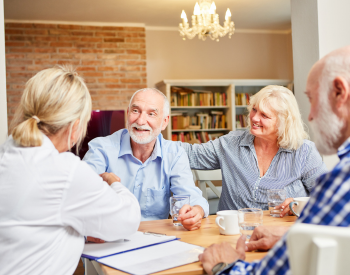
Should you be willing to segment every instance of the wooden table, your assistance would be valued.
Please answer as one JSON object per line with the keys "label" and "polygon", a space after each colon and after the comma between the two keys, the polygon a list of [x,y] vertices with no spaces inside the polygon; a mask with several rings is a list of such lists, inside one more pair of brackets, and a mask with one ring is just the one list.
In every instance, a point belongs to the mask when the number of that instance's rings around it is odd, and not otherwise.
{"label": "wooden table", "polygon": [[[149,231],[177,236],[181,241],[200,246],[207,247],[214,243],[226,242],[231,243],[235,248],[239,235],[231,236],[220,235],[219,230],[215,223],[216,215],[212,215],[207,218],[203,219],[201,229],[194,231],[188,231],[181,226],[177,227],[173,226],[171,219],[165,220],[146,221],[140,223],[139,231]],[[205,274],[205,273],[200,262],[190,264],[156,273],[154,274],[173,274],[190,275]],[[269,226],[292,226],[296,220],[296,216],[289,216],[282,218],[275,218],[270,216],[268,211],[264,211],[263,224]],[[100,275],[100,273],[107,275],[121,275],[128,274],[103,265],[96,262],[93,263]],[[246,252],[246,261],[250,262],[256,260],[263,258],[266,254],[266,252]]]}

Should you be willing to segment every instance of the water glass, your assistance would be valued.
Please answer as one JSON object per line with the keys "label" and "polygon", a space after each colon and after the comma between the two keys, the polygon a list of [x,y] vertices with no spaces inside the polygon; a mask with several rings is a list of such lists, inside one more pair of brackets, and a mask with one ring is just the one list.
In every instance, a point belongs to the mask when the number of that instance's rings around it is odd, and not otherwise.
{"label": "water glass", "polygon": [[255,228],[263,224],[263,212],[261,209],[255,208],[246,208],[238,210],[239,216],[239,221],[240,233],[245,235],[247,236],[247,240],[249,240]]}
{"label": "water glass", "polygon": [[270,215],[274,217],[280,217],[280,213],[282,212],[282,209],[275,209],[275,207],[279,205],[285,201],[286,199],[286,194],[285,190],[281,189],[272,189],[267,191],[268,204],[270,212]]}
{"label": "water glass", "polygon": [[174,195],[174,196],[170,198],[170,213],[172,217],[173,221],[173,225],[178,226],[182,226],[182,222],[177,220],[179,214],[179,210],[186,204],[190,205],[190,196],[188,195]]}

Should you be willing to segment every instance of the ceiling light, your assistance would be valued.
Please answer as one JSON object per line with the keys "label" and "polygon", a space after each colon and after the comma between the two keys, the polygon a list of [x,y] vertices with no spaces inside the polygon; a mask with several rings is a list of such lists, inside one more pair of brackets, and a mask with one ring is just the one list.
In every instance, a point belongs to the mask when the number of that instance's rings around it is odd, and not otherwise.
{"label": "ceiling light", "polygon": [[200,0],[199,4],[196,2],[193,15],[192,16],[192,27],[190,28],[186,14],[184,10],[181,12],[182,23],[179,24],[179,28],[180,34],[185,41],[186,38],[193,39],[198,33],[198,38],[204,41],[208,37],[213,40],[219,41],[219,37],[224,37],[227,33],[230,39],[235,30],[234,24],[231,20],[231,13],[228,7],[226,12],[224,26],[222,27],[219,23],[219,16],[216,12],[216,8],[215,3],[208,0]]}

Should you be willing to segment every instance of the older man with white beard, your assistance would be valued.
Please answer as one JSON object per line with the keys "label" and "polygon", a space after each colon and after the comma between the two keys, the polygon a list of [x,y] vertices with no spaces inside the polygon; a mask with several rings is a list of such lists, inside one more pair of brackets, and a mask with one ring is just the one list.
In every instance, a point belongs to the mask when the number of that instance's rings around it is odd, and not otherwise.
{"label": "older man with white beard", "polygon": [[[317,62],[311,70],[307,82],[306,93],[311,104],[309,119],[314,133],[316,145],[321,154],[332,154],[338,151],[340,161],[333,170],[319,177],[311,194],[309,202],[302,212],[297,222],[324,225],[350,227],[350,46],[334,51]],[[282,228],[259,227],[253,232],[252,241],[245,245],[245,235],[238,240],[236,250],[226,243],[218,245],[213,245],[204,251],[199,258],[208,274],[291,274],[286,243],[286,234],[281,238],[286,231]],[[251,263],[245,262],[245,251],[256,249],[267,249],[272,248],[265,258],[260,261]]]}
{"label": "older man with white beard", "polygon": [[108,173],[113,173],[119,177],[122,184],[128,188],[136,197],[140,203],[142,220],[168,219],[169,213],[169,200],[171,193],[175,195],[190,195],[190,205],[185,205],[180,211],[179,219],[187,230],[195,230],[200,228],[202,218],[207,216],[209,211],[208,203],[194,183],[187,156],[183,148],[174,142],[165,140],[160,133],[167,127],[169,120],[169,102],[165,95],[156,89],[148,88],[135,92],[131,99],[127,114],[127,129],[120,130],[109,136],[96,138],[89,143],[89,150],[83,159],[99,174]]}

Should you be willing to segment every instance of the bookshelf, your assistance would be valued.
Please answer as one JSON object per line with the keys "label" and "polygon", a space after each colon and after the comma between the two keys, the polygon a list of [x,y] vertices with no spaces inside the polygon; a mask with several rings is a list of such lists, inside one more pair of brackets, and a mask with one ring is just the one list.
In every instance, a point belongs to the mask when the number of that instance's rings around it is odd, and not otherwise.
{"label": "bookshelf", "polygon": [[[262,88],[268,85],[275,85],[288,86],[291,82],[290,80],[262,79],[232,79],[196,80],[174,80],[166,79],[156,84],[155,87],[165,94],[171,103],[178,105],[171,107],[170,113],[174,115],[170,117],[169,125],[162,133],[165,139],[171,140],[176,135],[180,140],[184,136],[192,140],[200,138],[205,142],[209,138],[215,138],[230,131],[239,130],[245,130],[245,126],[238,130],[239,123],[236,123],[236,118],[243,118],[247,113],[247,106],[249,101],[249,97],[257,92]],[[248,103],[246,99],[237,102],[237,95],[243,94],[248,98]],[[215,106],[193,106],[194,105],[199,105],[199,101],[203,104],[205,102]],[[205,118],[205,124],[201,123],[201,117]],[[197,126],[192,125],[196,120],[197,116]],[[175,100],[173,94],[179,93]],[[220,123],[213,122],[214,117]],[[178,106],[183,104],[192,106]],[[184,90],[178,90],[175,88],[181,88]],[[213,93],[213,97],[208,93]],[[175,116],[179,117],[177,119],[173,118]],[[201,95],[207,93],[207,96]],[[225,100],[227,104],[223,104]]]}

